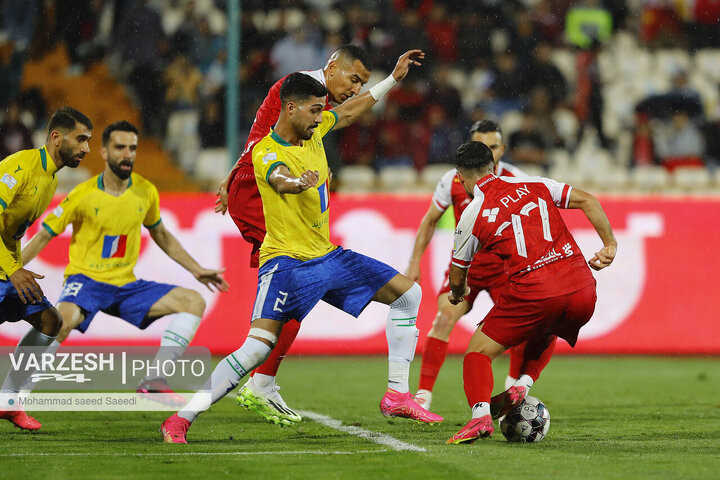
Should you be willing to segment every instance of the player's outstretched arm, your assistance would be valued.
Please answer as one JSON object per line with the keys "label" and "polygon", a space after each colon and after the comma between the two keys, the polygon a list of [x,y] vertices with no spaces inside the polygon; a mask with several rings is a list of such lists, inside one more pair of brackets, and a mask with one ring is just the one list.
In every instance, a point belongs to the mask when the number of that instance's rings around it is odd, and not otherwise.
{"label": "player's outstretched arm", "polygon": [[343,128],[353,123],[359,118],[361,114],[368,110],[391,90],[397,82],[401,81],[407,74],[412,65],[421,66],[420,60],[424,58],[424,53],[420,50],[411,50],[399,57],[398,61],[391,75],[377,84],[361,95],[351,98],[333,110],[338,116],[338,120],[332,129],[338,129]]}
{"label": "player's outstretched arm", "polygon": [[43,228],[42,227],[22,249],[22,261],[23,265],[27,265],[32,260],[46,247],[53,237],[48,231]]}
{"label": "player's outstretched arm", "polygon": [[615,238],[609,221],[598,200],[593,195],[573,187],[571,192],[568,207],[569,208],[581,209],[592,225],[602,240],[604,247],[596,253],[588,262],[589,266],[595,270],[600,270],[610,265],[613,261],[615,257],[617,248],[617,242]]}
{"label": "player's outstretched arm", "polygon": [[444,212],[439,211],[432,203],[424,216],[421,222],[416,235],[415,241],[407,269],[406,268],[405,275],[412,280],[419,283],[421,278],[420,261],[432,238],[436,229],[438,222]]}
{"label": "player's outstretched arm", "polygon": [[295,177],[283,163],[274,168],[267,179],[270,185],[277,193],[284,194],[299,194],[313,187],[318,183],[319,177],[319,172],[307,170],[299,177]]}
{"label": "player's outstretched arm", "polygon": [[219,291],[225,292],[230,288],[228,284],[222,276],[224,269],[218,270],[208,269],[203,267],[187,252],[174,235],[165,228],[164,224],[161,223],[150,229],[150,235],[159,247],[171,258],[187,270],[199,281],[205,285],[211,292],[215,289]]}

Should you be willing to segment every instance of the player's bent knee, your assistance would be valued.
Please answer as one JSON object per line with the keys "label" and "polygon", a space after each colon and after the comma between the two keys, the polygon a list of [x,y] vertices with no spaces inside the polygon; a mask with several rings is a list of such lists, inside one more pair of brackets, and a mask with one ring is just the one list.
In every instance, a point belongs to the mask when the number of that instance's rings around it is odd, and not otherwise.
{"label": "player's bent knee", "polygon": [[41,331],[45,334],[51,336],[58,336],[63,328],[63,321],[62,317],[58,311],[54,308],[50,308],[42,312],[41,321]]}
{"label": "player's bent knee", "polygon": [[264,329],[255,327],[251,327],[248,333],[248,337],[253,338],[262,342],[269,346],[272,350],[277,342],[277,335]]}
{"label": "player's bent knee", "polygon": [[195,313],[199,315],[197,316],[202,316],[206,307],[206,302],[200,293],[194,290],[186,290],[187,296],[186,294],[187,302],[187,308],[190,313]]}

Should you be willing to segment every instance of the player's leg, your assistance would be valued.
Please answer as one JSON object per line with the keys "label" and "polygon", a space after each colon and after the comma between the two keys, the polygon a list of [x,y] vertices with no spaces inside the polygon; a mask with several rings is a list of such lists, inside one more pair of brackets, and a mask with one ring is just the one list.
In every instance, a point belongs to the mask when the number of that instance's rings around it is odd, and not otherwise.
{"label": "player's leg", "polygon": [[530,389],[538,379],[541,373],[547,365],[552,357],[556,344],[557,336],[553,335],[548,335],[541,338],[530,340],[510,350],[519,350],[516,355],[520,357],[520,364],[517,368],[517,379],[505,391],[509,391],[514,388],[524,390],[523,399],[529,394]]}
{"label": "player's leg", "polygon": [[[29,306],[27,310],[33,312],[26,315],[25,320],[33,326],[23,337],[18,344],[15,353],[17,359],[22,353],[25,358],[31,353],[38,357],[45,353],[56,338],[62,324],[62,318],[56,309],[53,308],[45,298],[43,303],[37,307]],[[21,389],[35,371],[28,367],[9,371],[0,389],[0,396],[5,404],[15,405],[14,410],[0,411],[0,417],[8,420],[21,429],[36,430],[41,428],[41,424],[35,419],[27,415],[17,401]],[[37,308],[45,308],[38,312]]]}
{"label": "player's leg", "polygon": [[53,344],[55,352],[62,342],[69,336],[70,332],[81,324],[86,318],[85,314],[79,306],[70,302],[58,302],[56,307],[63,319],[63,323],[56,340]]}
{"label": "player's leg", "polygon": [[212,373],[207,390],[196,393],[187,404],[176,414],[170,417],[163,422],[161,429],[165,442],[170,443],[186,443],[186,433],[190,425],[199,415],[234,389],[239,383],[241,379],[265,360],[270,353],[282,328],[282,322],[278,320],[260,318],[253,321],[245,341],[241,347],[220,361]]}
{"label": "player's leg", "polygon": [[466,301],[454,306],[450,303],[445,293],[441,293],[438,297],[438,311],[431,329],[428,333],[423,350],[420,377],[416,396],[420,404],[425,408],[431,410],[432,391],[440,369],[444,362],[447,353],[449,337],[454,327],[461,317],[470,311],[472,304]]}
{"label": "player's leg", "polygon": [[492,361],[507,348],[483,333],[482,324],[476,330],[471,339],[464,358],[463,367],[463,382],[467,400],[473,416],[466,426],[448,440],[448,444],[472,443],[479,438],[488,437],[495,431],[490,413],[490,401],[493,385]]}

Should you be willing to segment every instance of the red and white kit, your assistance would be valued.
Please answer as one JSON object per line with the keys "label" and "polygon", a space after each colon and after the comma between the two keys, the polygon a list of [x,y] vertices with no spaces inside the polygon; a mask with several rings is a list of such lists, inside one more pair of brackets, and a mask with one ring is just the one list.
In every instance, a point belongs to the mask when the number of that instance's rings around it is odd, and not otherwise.
{"label": "red and white kit", "polygon": [[576,342],[579,328],[590,320],[595,306],[595,280],[576,243],[563,221],[558,208],[567,208],[572,187],[546,178],[500,178],[494,175],[488,175],[479,181],[474,189],[474,199],[465,209],[455,231],[455,247],[452,263],[461,268],[469,268],[477,251],[482,247],[504,260],[510,283],[485,319],[482,331],[501,345],[511,347],[538,336],[554,334],[564,338],[572,345]]}
{"label": "red and white kit", "polygon": [[[481,249],[472,260],[467,277],[467,281],[470,288],[470,294],[464,299],[472,304],[481,291],[486,289],[495,303],[508,280],[502,261],[496,254]],[[462,213],[472,200],[467,194],[457,175],[456,169],[451,169],[443,176],[436,186],[432,200],[433,204],[438,210],[443,212],[452,205],[455,217],[455,225],[459,223]],[[513,165],[500,161],[498,165],[498,176],[504,176],[521,178],[528,176]],[[449,270],[449,263],[439,294],[445,294],[450,291],[448,278]]]}
{"label": "red and white kit", "polygon": [[[228,211],[245,240],[253,245],[250,267],[258,267],[259,249],[266,232],[261,198],[256,183],[252,160],[252,149],[254,145],[267,135],[278,120],[282,107],[280,99],[280,88],[286,77],[283,77],[272,86],[257,113],[250,131],[245,147],[237,164],[231,175],[227,188],[228,194]],[[301,71],[325,85],[325,78],[323,70]],[[325,110],[332,109],[331,103],[326,98]]]}

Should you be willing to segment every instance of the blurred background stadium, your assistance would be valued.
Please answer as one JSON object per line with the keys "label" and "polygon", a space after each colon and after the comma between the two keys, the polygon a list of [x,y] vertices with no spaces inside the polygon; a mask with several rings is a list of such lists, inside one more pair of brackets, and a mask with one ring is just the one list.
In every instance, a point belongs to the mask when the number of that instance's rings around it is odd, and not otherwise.
{"label": "blurred background stadium", "polygon": [[[138,170],[156,183],[161,191],[212,191],[231,165],[230,152],[242,149],[256,110],[273,82],[292,71],[322,68],[334,48],[348,41],[365,46],[374,66],[371,84],[385,77],[400,54],[410,48],[423,48],[428,54],[426,62],[357,124],[326,139],[326,147],[340,190],[431,191],[474,121],[488,117],[500,120],[508,147],[505,158],[530,173],[545,174],[595,191],[720,193],[720,49],[719,2],[707,0],[507,0],[359,0],[352,2],[325,0],[0,0],[0,114],[0,156],[43,143],[45,122],[54,109],[67,103],[88,114],[99,130],[116,119],[128,119],[143,126]],[[76,171],[63,171],[61,189],[66,191],[102,168],[96,141],[89,161]],[[240,27],[240,64],[227,67],[227,33]],[[229,67],[239,77],[239,104],[226,108]],[[228,25],[228,10],[239,2],[238,25]],[[226,113],[232,114],[239,130],[227,132]]]}

